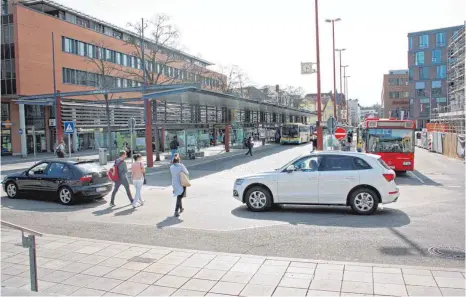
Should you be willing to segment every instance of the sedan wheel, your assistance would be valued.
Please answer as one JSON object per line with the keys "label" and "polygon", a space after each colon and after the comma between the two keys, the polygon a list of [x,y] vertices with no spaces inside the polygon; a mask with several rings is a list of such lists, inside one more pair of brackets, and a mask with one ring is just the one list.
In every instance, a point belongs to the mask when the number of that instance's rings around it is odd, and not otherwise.
{"label": "sedan wheel", "polygon": [[246,194],[246,203],[249,209],[253,211],[264,211],[271,207],[272,202],[272,198],[270,192],[266,189],[262,187],[257,186],[250,189]]}
{"label": "sedan wheel", "polygon": [[73,195],[72,191],[68,188],[66,187],[64,187],[59,190],[59,199],[61,203],[65,205],[69,205],[73,203]]}
{"label": "sedan wheel", "polygon": [[18,197],[18,190],[16,184],[13,182],[9,182],[6,186],[6,190],[8,197],[13,199]]}
{"label": "sedan wheel", "polygon": [[378,204],[378,198],[374,191],[364,188],[355,191],[351,195],[351,206],[353,210],[359,214],[373,214],[377,210]]}

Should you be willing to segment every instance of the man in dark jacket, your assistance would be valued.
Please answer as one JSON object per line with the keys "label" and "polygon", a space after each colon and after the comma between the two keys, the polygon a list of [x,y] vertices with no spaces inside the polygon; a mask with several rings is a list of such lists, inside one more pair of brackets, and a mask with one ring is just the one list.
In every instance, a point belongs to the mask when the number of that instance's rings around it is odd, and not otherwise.
{"label": "man in dark jacket", "polygon": [[126,157],[127,156],[125,151],[120,151],[119,156],[119,157],[115,162],[115,166],[117,166],[118,170],[118,181],[115,182],[114,188],[112,193],[111,198],[110,206],[115,206],[114,202],[115,198],[115,196],[120,186],[123,185],[126,191],[128,198],[132,204],[133,200],[129,186],[129,182],[127,176],[128,169],[125,161]]}
{"label": "man in dark jacket", "polygon": [[171,158],[170,162],[172,162],[174,157],[177,152],[178,154],[178,149],[180,145],[178,141],[177,136],[174,136],[172,141],[170,142]]}
{"label": "man in dark jacket", "polygon": [[251,136],[247,139],[246,144],[247,149],[248,147],[248,153],[247,151],[246,155],[250,154],[252,157],[252,153],[253,141]]}

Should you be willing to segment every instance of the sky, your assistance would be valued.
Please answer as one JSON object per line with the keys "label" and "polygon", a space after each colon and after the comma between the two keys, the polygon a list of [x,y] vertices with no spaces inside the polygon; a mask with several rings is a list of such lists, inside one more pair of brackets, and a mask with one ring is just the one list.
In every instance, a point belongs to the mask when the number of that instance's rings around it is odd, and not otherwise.
{"label": "sky", "polygon": [[[313,0],[134,0],[54,0],[62,4],[126,29],[127,22],[138,22],[142,18],[150,19],[157,14],[167,14],[180,31],[180,41],[185,51],[222,66],[238,65],[247,75],[251,84],[256,86],[273,85],[302,87],[307,93],[317,92],[316,74],[300,75],[300,62],[316,62],[315,13]],[[333,90],[332,26],[324,20],[329,18],[342,20],[335,23],[335,47],[348,49],[342,54],[342,65],[350,65],[347,69],[349,98],[358,98],[361,105],[366,106],[381,102],[381,97],[383,74],[395,69],[407,69],[408,32],[413,32],[460,25],[466,20],[466,1],[462,0],[319,0],[319,26],[322,93]],[[337,52],[336,61],[337,90],[339,88],[339,61]]]}

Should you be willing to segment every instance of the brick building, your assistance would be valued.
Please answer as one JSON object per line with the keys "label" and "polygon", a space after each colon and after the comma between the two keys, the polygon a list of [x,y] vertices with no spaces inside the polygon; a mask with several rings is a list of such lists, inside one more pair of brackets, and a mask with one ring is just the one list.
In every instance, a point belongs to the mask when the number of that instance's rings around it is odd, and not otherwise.
{"label": "brick building", "polygon": [[383,116],[386,118],[392,117],[395,118],[407,118],[409,111],[409,99],[408,70],[390,70],[388,74],[384,74],[383,79],[382,99],[383,105]]}

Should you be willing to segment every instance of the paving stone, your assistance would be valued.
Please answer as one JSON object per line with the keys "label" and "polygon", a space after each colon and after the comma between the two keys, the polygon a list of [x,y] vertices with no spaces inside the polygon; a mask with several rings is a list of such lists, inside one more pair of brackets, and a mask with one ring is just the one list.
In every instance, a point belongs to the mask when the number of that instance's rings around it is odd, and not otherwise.
{"label": "paving stone", "polygon": [[40,248],[38,250],[37,248],[37,252],[36,256],[50,258],[56,259],[68,254],[72,252],[71,250],[56,250]]}
{"label": "paving stone", "polygon": [[162,274],[154,273],[143,271],[141,271],[129,279],[129,281],[137,282],[140,283],[149,284],[149,285],[153,284],[162,277],[165,276]]}
{"label": "paving stone", "polygon": [[292,261],[289,266],[290,267],[307,268],[311,269],[315,269],[317,267],[317,263],[303,262]]}
{"label": "paving stone", "polygon": [[465,287],[465,281],[464,279],[456,278],[438,277],[435,277],[436,282],[439,287],[449,288],[453,288],[464,289]]}
{"label": "paving stone", "polygon": [[68,261],[70,261],[75,262],[80,260],[89,256],[88,254],[77,253],[75,252],[71,252],[56,259],[58,259]]}
{"label": "paving stone", "polygon": [[294,278],[285,276],[286,277],[283,277],[279,285],[281,287],[303,288],[307,289],[309,287],[311,280],[307,279],[298,278]]}
{"label": "paving stone", "polygon": [[123,268],[117,268],[104,275],[106,276],[104,277],[111,278],[120,280],[124,280],[123,281],[127,280],[139,272],[136,270],[127,269]]}
{"label": "paving stone", "polygon": [[29,261],[29,256],[21,254],[17,254],[2,261],[2,262],[18,264],[23,263],[27,261]]}
{"label": "paving stone", "polygon": [[256,257],[251,257],[245,256],[247,257],[241,257],[239,261],[236,263],[246,263],[263,264],[265,262],[266,258]]}
{"label": "paving stone", "polygon": [[181,257],[171,256],[171,254],[170,254],[166,256],[157,261],[157,263],[169,264],[174,265],[179,265],[185,261],[186,261],[186,259],[185,257]]}
{"label": "paving stone", "polygon": [[327,280],[325,279],[334,280],[342,280],[343,278],[343,270],[334,270],[320,269],[316,269],[314,279],[318,279]]}
{"label": "paving stone", "polygon": [[192,252],[176,251],[174,251],[170,253],[170,256],[179,257],[181,257],[187,259],[192,256],[193,256],[194,253]]}
{"label": "paving stone", "polygon": [[104,276],[116,268],[113,267],[98,265],[96,265],[82,272],[82,274],[84,274],[96,276]]}
{"label": "paving stone", "polygon": [[231,282],[219,281],[209,292],[223,294],[240,295],[238,294],[244,289],[245,285],[246,284],[236,283]]}
{"label": "paving stone", "polygon": [[342,292],[341,294],[340,292],[340,297],[359,297],[363,296],[367,297],[371,297],[374,295],[370,294],[354,293],[350,293]]}
{"label": "paving stone", "polygon": [[[436,287],[437,285],[433,277],[431,276],[408,275],[407,275],[404,275],[404,281],[406,285],[412,285],[425,286],[429,286]],[[463,280],[464,283],[464,279],[460,279]]]}
{"label": "paving stone", "polygon": [[192,290],[179,289],[174,293],[170,296],[203,296],[208,292],[204,292]]}
{"label": "paving stone", "polygon": [[342,284],[341,292],[352,293],[370,294],[372,295],[374,291],[372,282],[351,281],[346,281],[344,280]]}
{"label": "paving stone", "polygon": [[227,282],[242,283],[246,284],[247,283],[250,281],[254,274],[255,273],[249,273],[232,271],[228,271],[222,278],[221,281]]}
{"label": "paving stone", "polygon": [[80,289],[72,293],[71,296],[101,296],[105,294],[107,292],[105,291],[98,290],[87,288],[80,288]]}
{"label": "paving stone", "polygon": [[306,296],[307,291],[306,289],[292,288],[281,287],[277,287],[275,291],[274,292],[273,296]]}
{"label": "paving stone", "polygon": [[232,256],[220,255],[215,258],[214,257],[215,261],[227,262],[231,263],[235,264],[237,261],[241,258],[237,256]]}
{"label": "paving stone", "polygon": [[408,269],[402,268],[402,270],[403,274],[414,275],[419,275],[432,276],[432,274],[430,270],[422,269]]}
{"label": "paving stone", "polygon": [[312,280],[314,276],[315,275],[307,274],[291,273],[287,273],[289,272],[285,273],[285,277],[295,278],[302,279]]}
{"label": "paving stone", "polygon": [[368,272],[372,273],[372,266],[367,266],[349,265],[345,265],[345,274],[347,270],[348,271],[352,271],[363,272]]}
{"label": "paving stone", "polygon": [[153,263],[155,264],[152,264],[143,270],[146,271],[156,273],[166,274],[172,270],[177,266],[174,265],[158,263]]}
{"label": "paving stone", "polygon": [[111,290],[111,292],[133,296],[135,296],[139,294],[149,287],[149,285],[129,281],[125,281]]}
{"label": "paving stone", "polygon": [[268,265],[283,266],[289,266],[291,262],[290,261],[278,260],[266,260],[264,263],[264,265]]}
{"label": "paving stone", "polygon": [[227,271],[231,269],[231,267],[233,267],[235,263],[222,261],[212,260],[214,261],[212,261],[203,268],[205,268],[215,270],[222,270]]}
{"label": "paving stone", "polygon": [[102,296],[127,296],[129,295],[120,294],[112,292],[107,292]]}
{"label": "paving stone", "polygon": [[415,286],[407,285],[406,287],[409,296],[442,296],[442,295],[438,287],[420,286]]}
{"label": "paving stone", "polygon": [[127,259],[129,259],[136,256],[139,256],[145,253],[135,251],[131,251],[125,250],[117,254],[112,256],[113,257]]}
{"label": "paving stone", "polygon": [[302,267],[288,267],[286,271],[290,273],[310,274],[314,274],[315,270],[314,268]]}
{"label": "paving stone", "polygon": [[196,253],[189,259],[201,259],[208,260],[212,260],[217,256],[213,253],[200,252]]}
{"label": "paving stone", "polygon": [[76,274],[72,272],[60,271],[56,270],[58,271],[54,271],[48,274],[38,274],[38,279],[41,280],[52,282],[60,283],[66,280],[75,275]]}
{"label": "paving stone", "polygon": [[182,287],[189,279],[190,278],[178,276],[165,275],[165,276],[158,280],[155,284],[157,285],[169,287],[178,288]]}
{"label": "paving stone", "polygon": [[194,277],[200,279],[215,280],[217,281],[221,279],[226,273],[226,271],[218,270],[205,269],[201,269]]}
{"label": "paving stone", "polygon": [[247,284],[240,294],[242,296],[247,296],[245,297],[252,296],[271,296],[275,290],[275,286],[268,286],[253,284]]}
{"label": "paving stone", "polygon": [[317,290],[330,291],[340,292],[342,283],[342,281],[338,280],[321,280],[313,279],[309,288],[313,290]]}
{"label": "paving stone", "polygon": [[435,277],[439,277],[456,278],[464,278],[463,274],[460,272],[442,271],[432,271],[433,276]]}
{"label": "paving stone", "polygon": [[87,288],[104,291],[109,291],[117,286],[123,282],[123,281],[115,279],[104,277],[98,277],[100,278],[96,278],[93,282],[91,282],[85,286]]}
{"label": "paving stone", "polygon": [[122,266],[127,263],[128,263],[127,259],[117,258],[111,257],[113,258],[109,258],[99,263],[99,265],[107,266],[112,267],[113,267],[117,268]]}
{"label": "paving stone", "polygon": [[15,288],[19,288],[24,286],[25,285],[30,283],[30,279],[16,276],[12,276],[12,277],[5,280],[2,279],[2,283],[1,281],[2,286],[5,286]]}
{"label": "paving stone", "polygon": [[74,276],[63,281],[62,283],[65,284],[81,287],[84,287],[91,282],[97,279],[96,278],[95,276],[94,276],[82,274],[76,274]]}
{"label": "paving stone", "polygon": [[259,268],[258,273],[265,274],[275,274],[282,275],[286,272],[287,268],[287,266],[272,265],[268,265],[264,264]]}
{"label": "paving stone", "polygon": [[368,282],[372,283],[373,281],[373,276],[371,272],[350,271],[349,271],[345,271],[343,276],[343,280],[346,281],[353,281]]}
{"label": "paving stone", "polygon": [[58,284],[53,286],[52,286],[44,290],[43,292],[48,293],[50,293],[62,295],[69,295],[81,288],[77,286],[68,285],[64,284]]}
{"label": "paving stone", "polygon": [[17,275],[29,270],[29,266],[17,264],[14,264],[8,267],[2,267],[1,272],[2,270],[2,273],[10,275]]}
{"label": "paving stone", "polygon": [[249,283],[251,284],[255,284],[267,286],[278,286],[279,283],[283,275],[271,274],[266,274],[256,273],[252,278]]}
{"label": "paving stone", "polygon": [[466,296],[466,291],[465,289],[449,288],[440,288],[441,292],[442,292],[443,296]]}
{"label": "paving stone", "polygon": [[405,285],[391,284],[384,284],[374,283],[374,293],[380,295],[402,296],[406,296],[407,294],[406,290]]}
{"label": "paving stone", "polygon": [[322,263],[324,264],[319,263],[317,266],[317,269],[330,270],[339,270],[343,271],[344,267],[344,265],[336,264],[330,264]]}
{"label": "paving stone", "polygon": [[[39,287],[39,292],[41,292],[52,286],[53,286],[58,284],[54,282],[40,281],[38,285]],[[31,284],[29,283],[21,287],[21,289],[31,290]]]}
{"label": "paving stone", "polygon": [[177,289],[173,288],[160,286],[156,286],[152,285],[153,286],[150,286],[138,295],[139,296],[169,296],[174,293]]}
{"label": "paving stone", "polygon": [[77,261],[78,262],[91,264],[95,265],[100,263],[109,258],[105,256],[95,255],[90,255],[86,257]]}
{"label": "paving stone", "polygon": [[187,277],[192,277],[199,272],[200,268],[188,267],[183,266],[179,266],[175,268],[168,273],[169,275],[173,275]]}
{"label": "paving stone", "polygon": [[108,248],[105,248],[100,250],[93,254],[98,255],[99,255],[103,256],[112,257],[122,252],[124,250],[119,249],[115,249],[112,247]]}
{"label": "paving stone", "polygon": [[261,265],[262,264],[248,263],[237,263],[229,270],[232,271],[248,273],[256,273],[260,267]]}
{"label": "paving stone", "polygon": [[403,277],[404,276],[400,274],[388,273],[373,273],[374,283],[396,284],[404,285],[405,283]]}
{"label": "paving stone", "polygon": [[312,290],[308,290],[306,297],[307,296],[339,296],[339,293],[337,292],[328,291]]}
{"label": "paving stone", "polygon": [[383,267],[373,267],[373,272],[376,273],[401,273],[401,268],[397,268]]}
{"label": "paving stone", "polygon": [[[5,280],[14,277],[11,275],[4,274],[2,273],[0,277],[0,280],[4,281]],[[2,265],[3,267],[3,264]]]}
{"label": "paving stone", "polygon": [[198,258],[197,257],[195,258],[191,257],[182,263],[182,266],[184,266],[198,268],[202,268],[206,266],[211,260],[210,259]]}
{"label": "paving stone", "polygon": [[58,270],[70,272],[79,273],[83,271],[88,269],[93,266],[92,264],[82,263],[76,262],[72,262],[74,263],[69,264],[58,269]]}
{"label": "paving stone", "polygon": [[101,247],[86,246],[88,247],[84,247],[78,250],[76,250],[77,253],[90,254],[88,255],[94,254],[99,251],[105,248]]}
{"label": "paving stone", "polygon": [[190,290],[195,290],[209,292],[207,291],[211,290],[216,283],[216,281],[209,280],[195,279],[191,279],[181,287],[181,289]]}

